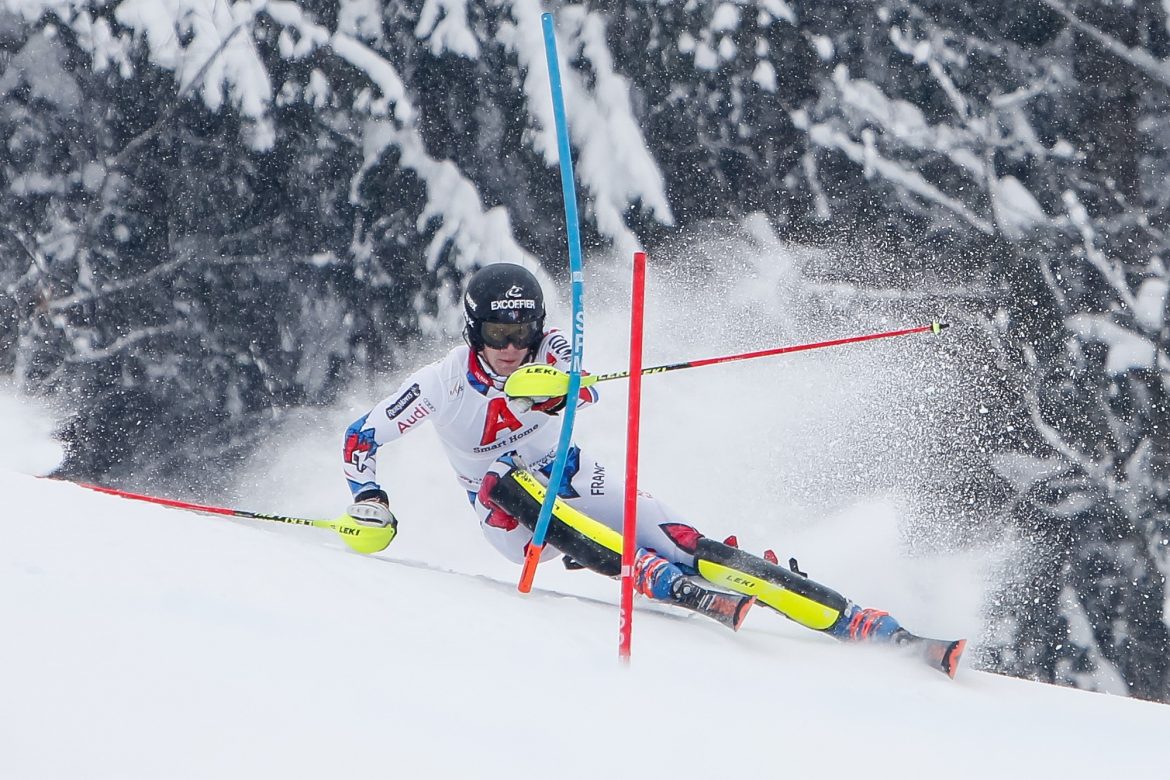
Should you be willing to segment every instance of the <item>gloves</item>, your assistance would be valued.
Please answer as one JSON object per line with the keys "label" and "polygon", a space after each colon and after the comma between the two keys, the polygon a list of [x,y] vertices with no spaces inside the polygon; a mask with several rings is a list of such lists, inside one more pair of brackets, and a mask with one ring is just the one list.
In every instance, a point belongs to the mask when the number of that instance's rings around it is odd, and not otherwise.
{"label": "gloves", "polygon": [[508,398],[508,406],[515,413],[522,414],[531,411],[538,411],[551,416],[557,415],[566,405],[566,397],[562,396],[544,397],[514,396]]}
{"label": "gloves", "polygon": [[397,520],[388,507],[388,498],[385,492],[379,489],[363,491],[355,497],[355,501],[347,510],[347,514],[361,525],[373,527],[388,527],[397,528]]}
{"label": "gloves", "polygon": [[567,400],[565,395],[542,398],[532,398],[533,403],[532,410],[541,412],[551,416],[556,415],[565,408]]}

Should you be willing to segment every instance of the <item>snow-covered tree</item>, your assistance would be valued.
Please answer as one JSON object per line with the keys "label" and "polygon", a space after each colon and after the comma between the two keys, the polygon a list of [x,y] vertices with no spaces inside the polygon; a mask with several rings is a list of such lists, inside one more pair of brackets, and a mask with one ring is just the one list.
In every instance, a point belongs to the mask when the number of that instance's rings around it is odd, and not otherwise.
{"label": "snow-covered tree", "polygon": [[991,652],[995,667],[1086,686],[1118,689],[1154,699],[1168,696],[1168,639],[1164,616],[1167,532],[1167,338],[1163,173],[1167,139],[1160,129],[1167,104],[1166,9],[1152,3],[1072,8],[1054,1],[1023,10],[1012,4],[956,5],[923,1],[854,6],[827,21],[822,48],[832,66],[814,107],[795,116],[809,138],[812,187],[823,194],[823,214],[858,222],[871,236],[882,223],[890,225],[893,245],[919,244],[906,264],[922,280],[999,289],[997,308],[982,319],[1012,398],[999,411],[1015,433],[1001,438],[1001,473],[1018,492],[1008,511],[1035,548],[1034,568],[1024,587],[1015,582],[992,616],[996,622],[1017,616],[1007,640]]}

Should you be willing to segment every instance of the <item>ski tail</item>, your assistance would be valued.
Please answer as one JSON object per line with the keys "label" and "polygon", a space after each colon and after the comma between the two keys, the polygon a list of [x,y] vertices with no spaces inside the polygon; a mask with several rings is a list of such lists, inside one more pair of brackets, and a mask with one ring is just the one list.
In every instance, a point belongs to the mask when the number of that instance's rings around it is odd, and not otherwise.
{"label": "ski tail", "polygon": [[964,638],[950,642],[947,647],[940,660],[940,665],[944,672],[952,679],[954,679],[962,655],[966,647],[967,642]]}
{"label": "ski tail", "polygon": [[968,641],[964,639],[952,640],[943,640],[921,637],[905,631],[905,636],[900,639],[900,644],[912,648],[926,664],[948,675],[951,679],[955,678],[962,656]]}
{"label": "ski tail", "polygon": [[734,631],[738,631],[745,617],[756,601],[756,597],[737,594],[731,594],[707,588],[686,577],[678,583],[668,603],[672,603],[713,619]]}

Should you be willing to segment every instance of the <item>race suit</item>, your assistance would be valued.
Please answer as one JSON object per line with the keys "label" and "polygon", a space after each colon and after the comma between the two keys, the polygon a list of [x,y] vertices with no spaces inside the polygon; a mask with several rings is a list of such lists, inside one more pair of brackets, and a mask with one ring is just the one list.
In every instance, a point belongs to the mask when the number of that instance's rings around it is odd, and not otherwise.
{"label": "race suit", "polygon": [[[503,391],[504,377],[494,375],[479,355],[464,344],[451,350],[445,358],[416,370],[389,396],[347,428],[344,446],[344,473],[354,496],[373,490],[390,491],[392,481],[378,471],[379,449],[428,422],[434,425],[451,466],[479,516],[481,529],[490,543],[513,562],[522,562],[531,531],[509,516],[484,504],[477,496],[485,474],[501,458],[522,464],[547,485],[560,432],[560,418],[510,403]],[[558,495],[576,509],[620,533],[624,506],[624,480],[621,474],[610,470],[574,446],[570,450]],[[650,495],[638,492],[638,546],[650,548],[674,562],[693,567],[694,557],[677,543],[693,549],[694,529],[680,522],[671,511]],[[547,330],[534,353],[533,361],[568,371],[572,352],[567,338],[558,329]],[[594,388],[581,388],[578,409],[593,403],[599,398]],[[553,557],[558,552],[548,546],[543,557]]]}

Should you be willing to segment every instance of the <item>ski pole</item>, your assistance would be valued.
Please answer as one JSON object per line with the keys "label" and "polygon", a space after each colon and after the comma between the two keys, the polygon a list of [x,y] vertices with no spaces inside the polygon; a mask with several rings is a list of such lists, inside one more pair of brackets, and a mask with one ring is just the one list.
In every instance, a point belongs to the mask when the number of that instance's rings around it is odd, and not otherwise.
{"label": "ski pole", "polygon": [[[645,375],[797,352],[929,332],[937,334],[950,325],[936,321],[928,325],[817,342],[768,349],[732,355],[695,360],[644,368],[639,374]],[[548,397],[565,395],[568,389],[566,373],[552,367],[532,364],[520,367],[507,380],[504,388],[507,395],[514,397]],[[582,376],[581,387],[589,387],[599,382],[630,377],[630,371]]]}
{"label": "ski pole", "polygon": [[292,525],[310,526],[332,530],[339,534],[347,546],[359,553],[369,554],[385,550],[397,533],[393,526],[377,527],[361,525],[346,514],[335,520],[307,519],[212,506],[135,493],[90,483],[73,483],[90,490],[129,499],[136,500],[189,511],[248,519],[262,520]]}

